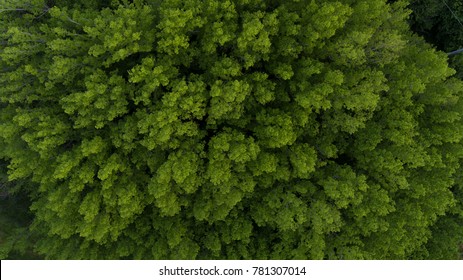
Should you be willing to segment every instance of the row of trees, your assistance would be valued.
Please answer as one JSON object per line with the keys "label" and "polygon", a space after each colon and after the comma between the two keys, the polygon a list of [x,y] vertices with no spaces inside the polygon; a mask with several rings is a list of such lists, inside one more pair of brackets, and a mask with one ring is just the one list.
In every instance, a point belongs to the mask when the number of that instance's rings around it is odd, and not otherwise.
{"label": "row of trees", "polygon": [[462,148],[463,83],[447,65],[447,57],[409,30],[407,1],[319,0],[306,1],[252,0],[74,1],[4,0],[0,12],[0,93],[0,157],[4,174],[1,185],[9,188],[5,203],[22,194],[28,198],[17,204],[30,209],[18,223],[4,222],[24,232],[20,241],[7,231],[2,232],[2,258],[18,249],[34,257],[65,259],[361,259],[458,258],[463,229]]}

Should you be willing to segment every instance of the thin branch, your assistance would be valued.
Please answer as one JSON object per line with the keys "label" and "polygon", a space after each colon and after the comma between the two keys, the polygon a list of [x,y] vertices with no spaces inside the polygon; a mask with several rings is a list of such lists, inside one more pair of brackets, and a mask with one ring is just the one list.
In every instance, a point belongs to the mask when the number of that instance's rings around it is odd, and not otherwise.
{"label": "thin branch", "polygon": [[33,19],[34,20],[36,20],[40,18],[49,12],[50,8],[47,6],[46,6],[42,13],[38,16]]}
{"label": "thin branch", "polygon": [[447,53],[448,57],[449,56],[461,53],[463,52],[463,48],[457,50]]}
{"label": "thin branch", "polygon": [[81,24],[75,21],[68,17],[67,18],[68,20],[73,23],[78,25],[82,25]]}
{"label": "thin branch", "polygon": [[29,10],[18,8],[14,8],[16,9],[0,9],[0,13],[8,11],[27,11]]}
{"label": "thin branch", "polygon": [[[461,27],[462,26],[463,28],[463,23],[462,23],[454,12],[446,2],[447,1],[443,0],[442,1],[451,13],[456,20],[457,20]],[[463,49],[459,49],[454,51],[453,51],[449,53],[446,54],[449,56],[453,55],[463,52]]]}
{"label": "thin branch", "polygon": [[443,0],[442,1],[452,14],[454,18],[458,21],[461,26],[463,27],[463,24],[462,23],[454,12],[446,2],[447,1]]}

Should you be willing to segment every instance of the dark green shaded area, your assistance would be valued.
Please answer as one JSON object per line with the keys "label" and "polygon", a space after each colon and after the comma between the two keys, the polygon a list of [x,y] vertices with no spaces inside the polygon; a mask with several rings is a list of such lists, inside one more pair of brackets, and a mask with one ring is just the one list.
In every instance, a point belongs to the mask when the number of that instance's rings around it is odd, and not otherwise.
{"label": "dark green shaded area", "polygon": [[[411,0],[409,7],[413,12],[409,20],[412,30],[426,39],[426,41],[434,45],[437,49],[449,53],[463,48],[463,1],[457,0],[450,1],[446,0]],[[452,56],[449,59],[450,66],[457,70],[457,77],[463,78],[463,57],[461,54]]]}
{"label": "dark green shaded area", "polygon": [[[0,180],[0,259],[35,259],[40,258],[34,251],[33,247],[35,242],[34,238],[29,230],[29,227],[32,222],[33,217],[32,213],[29,212],[30,200],[27,195],[21,192],[14,193],[14,188],[12,183],[6,180],[5,176],[2,176]],[[4,167],[1,172],[5,172]]]}

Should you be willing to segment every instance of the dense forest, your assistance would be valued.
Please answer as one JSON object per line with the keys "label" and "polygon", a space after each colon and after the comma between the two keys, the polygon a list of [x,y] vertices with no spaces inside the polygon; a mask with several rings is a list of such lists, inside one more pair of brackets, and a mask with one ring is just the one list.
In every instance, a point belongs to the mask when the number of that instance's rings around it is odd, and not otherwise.
{"label": "dense forest", "polygon": [[463,46],[463,0],[388,1],[384,0],[80,0],[0,0],[0,259],[36,259],[463,259],[463,54],[447,55]]}

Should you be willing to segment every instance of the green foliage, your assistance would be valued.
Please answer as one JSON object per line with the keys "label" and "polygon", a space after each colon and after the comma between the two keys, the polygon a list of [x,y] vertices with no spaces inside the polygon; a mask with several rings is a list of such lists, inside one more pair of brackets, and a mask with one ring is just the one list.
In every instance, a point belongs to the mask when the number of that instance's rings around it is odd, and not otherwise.
{"label": "green foliage", "polygon": [[[410,0],[410,4],[409,8],[413,11],[409,20],[412,30],[425,38],[430,43],[445,52],[451,52],[463,48],[463,1],[459,0],[446,1],[440,0]],[[449,58],[450,65],[457,70],[457,77],[463,78],[463,59],[461,55],[456,55]]]}
{"label": "green foliage", "polygon": [[28,209],[30,205],[30,201],[26,195],[20,191],[21,185],[27,183],[19,181],[14,184],[12,182],[8,182],[6,177],[6,165],[4,161],[0,161],[0,259],[35,259],[40,257],[33,252],[33,247],[35,238],[28,228],[33,218]]}
{"label": "green foliage", "polygon": [[308,259],[373,259],[434,257],[435,248],[456,248],[458,240],[446,228],[448,218],[454,233],[461,229],[461,182],[458,176],[461,169],[463,127],[461,123],[463,83],[453,77],[445,57],[408,31],[404,1],[388,4],[384,0],[302,1],[193,0],[135,1],[2,1],[7,9],[1,13],[0,94],[0,157],[8,162],[8,180],[30,182],[18,188],[29,195],[34,218],[29,230],[36,236],[35,251],[50,259]]}
{"label": "green foliage", "polygon": [[463,28],[458,21],[462,21],[463,9],[463,2],[460,0],[447,1],[439,0],[411,0],[409,8],[413,11],[410,20],[413,30],[424,36],[429,41],[435,44],[444,51],[451,51],[462,47],[463,37]]}

